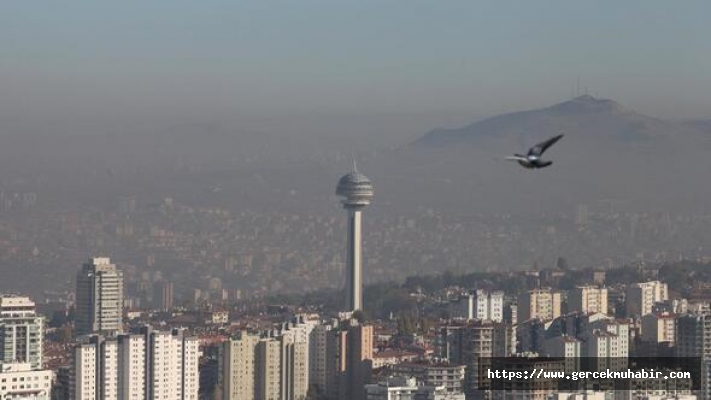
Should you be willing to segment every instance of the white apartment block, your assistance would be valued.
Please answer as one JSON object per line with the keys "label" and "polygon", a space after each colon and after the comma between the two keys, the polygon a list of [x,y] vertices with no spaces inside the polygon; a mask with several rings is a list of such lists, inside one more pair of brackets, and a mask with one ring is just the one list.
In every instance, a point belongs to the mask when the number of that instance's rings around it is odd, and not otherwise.
{"label": "white apartment block", "polygon": [[328,367],[327,345],[328,335],[333,327],[328,324],[319,324],[311,331],[309,341],[309,386],[325,391],[327,385]]}
{"label": "white apartment block", "polygon": [[555,318],[561,315],[561,294],[551,289],[536,289],[525,292],[518,297],[517,306],[517,318],[519,322],[524,322],[533,318],[539,318],[545,321]]}
{"label": "white apartment block", "polygon": [[668,289],[667,284],[657,281],[646,282],[634,284],[627,287],[625,299],[627,316],[642,316],[651,313],[655,303],[668,300]]}
{"label": "white apartment block", "polygon": [[256,363],[256,349],[260,339],[258,335],[252,335],[245,332],[240,332],[237,337],[222,344],[220,360],[221,362],[220,372],[221,376],[223,400],[237,399],[252,400],[256,399],[256,385],[255,387],[256,373],[255,369]]}
{"label": "white apartment block", "polygon": [[125,384],[118,386],[118,394],[120,399],[133,400],[141,400],[145,398],[146,380],[145,371],[134,367],[137,365],[143,365],[146,358],[146,335],[132,334],[130,335],[122,335],[118,337],[118,380]]}
{"label": "white apartment block", "polygon": [[220,355],[220,378],[223,400],[243,400],[262,399],[285,400],[305,400],[309,387],[309,336],[318,329],[306,329],[305,324],[283,325],[284,331],[277,330],[266,332],[270,336],[264,337],[244,331],[238,333],[236,337],[222,344]]}
{"label": "white apartment block", "polygon": [[281,400],[281,349],[280,342],[272,338],[263,338],[257,343],[256,372],[256,397],[260,400]]}
{"label": "white apartment block", "polygon": [[608,292],[607,288],[600,288],[592,286],[580,286],[570,291],[568,299],[568,312],[574,312],[578,311],[588,313],[597,313],[608,314]]}
{"label": "white apartment block", "polygon": [[73,361],[69,378],[69,395],[71,400],[86,400],[141,399],[156,400],[161,399],[198,400],[199,378],[198,374],[199,344],[196,338],[185,336],[184,331],[178,329],[171,331],[155,331],[149,328],[144,328],[140,335],[124,335],[108,338],[98,335],[83,338],[75,347]]}
{"label": "white apartment block", "polygon": [[450,317],[470,320],[474,319],[485,320],[489,320],[493,322],[502,322],[503,318],[504,300],[504,293],[500,291],[490,292],[483,290],[476,290],[473,293],[461,296],[458,300],[450,304]]}
{"label": "white apartment block", "polygon": [[111,263],[109,258],[103,257],[96,257],[89,260],[77,274],[76,299],[76,336],[99,332],[121,332],[122,328],[123,294],[123,272],[117,269],[115,265]]}
{"label": "white apartment block", "polygon": [[44,323],[44,317],[37,315],[35,304],[28,297],[18,296],[0,296],[0,363],[29,363],[32,369],[38,370],[42,368],[43,361]]}
{"label": "white apartment block", "polygon": [[33,370],[31,363],[0,363],[0,399],[25,400],[50,400],[51,395],[53,372],[50,370]]}
{"label": "white apartment block", "polygon": [[590,325],[587,330],[580,335],[584,343],[582,355],[584,357],[595,358],[598,363],[598,368],[609,368],[612,370],[622,370],[628,368],[629,346],[629,324],[610,320],[600,320]]}
{"label": "white apartment block", "polygon": [[658,343],[667,342],[674,343],[675,339],[675,315],[670,313],[651,313],[641,317],[641,339],[644,341]]}
{"label": "white apartment block", "polygon": [[278,338],[281,348],[281,387],[280,392],[282,400],[301,400],[305,398],[308,390],[308,342],[303,336],[293,331],[283,331]]}

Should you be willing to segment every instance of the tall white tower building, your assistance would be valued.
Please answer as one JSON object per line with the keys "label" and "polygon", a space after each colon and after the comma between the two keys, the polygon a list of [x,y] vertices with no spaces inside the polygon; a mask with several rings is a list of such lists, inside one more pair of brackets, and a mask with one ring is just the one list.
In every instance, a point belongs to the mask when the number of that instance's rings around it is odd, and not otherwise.
{"label": "tall white tower building", "polygon": [[36,315],[35,303],[27,297],[17,296],[0,296],[0,363],[28,363],[33,370],[38,370],[42,368],[42,359],[44,335],[44,317]]}
{"label": "tall white tower building", "polygon": [[336,195],[343,197],[342,204],[347,211],[348,217],[347,258],[346,287],[346,311],[362,310],[363,306],[362,291],[362,210],[369,205],[373,197],[373,187],[370,180],[364,175],[358,172],[354,161],[352,172],[340,178],[336,191]]}
{"label": "tall white tower building", "polygon": [[123,290],[123,272],[117,269],[115,265],[111,263],[109,258],[103,257],[96,257],[89,260],[77,274],[76,301],[76,335],[83,335],[95,332],[120,332],[122,328]]}

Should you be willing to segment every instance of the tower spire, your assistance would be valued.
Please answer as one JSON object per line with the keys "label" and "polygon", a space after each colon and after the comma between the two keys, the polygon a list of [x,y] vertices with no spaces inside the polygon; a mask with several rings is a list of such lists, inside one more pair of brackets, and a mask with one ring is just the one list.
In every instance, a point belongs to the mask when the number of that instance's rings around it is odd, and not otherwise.
{"label": "tower spire", "polygon": [[357,165],[355,157],[353,157],[352,160],[352,172],[356,173],[358,172],[357,167]]}

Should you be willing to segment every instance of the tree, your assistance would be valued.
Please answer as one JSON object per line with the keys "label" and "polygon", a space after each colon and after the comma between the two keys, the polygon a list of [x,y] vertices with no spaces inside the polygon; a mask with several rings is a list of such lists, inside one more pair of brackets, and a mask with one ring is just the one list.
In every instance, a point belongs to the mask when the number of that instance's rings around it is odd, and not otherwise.
{"label": "tree", "polygon": [[562,271],[570,271],[568,263],[566,259],[562,257],[559,257],[557,261],[557,268]]}
{"label": "tree", "polygon": [[352,318],[359,322],[361,324],[363,324],[365,321],[366,323],[366,317],[365,313],[361,310],[355,310],[352,314]]}

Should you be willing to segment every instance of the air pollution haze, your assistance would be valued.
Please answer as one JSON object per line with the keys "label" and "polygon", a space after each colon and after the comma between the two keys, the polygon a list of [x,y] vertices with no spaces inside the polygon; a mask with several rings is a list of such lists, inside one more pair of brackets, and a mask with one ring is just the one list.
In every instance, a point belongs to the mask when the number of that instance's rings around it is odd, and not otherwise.
{"label": "air pollution haze", "polygon": [[711,381],[700,377],[711,360],[711,27],[711,1],[421,0],[264,0],[128,1],[4,1],[0,15],[0,399],[353,400],[609,399],[614,385],[616,399],[711,399]]}

